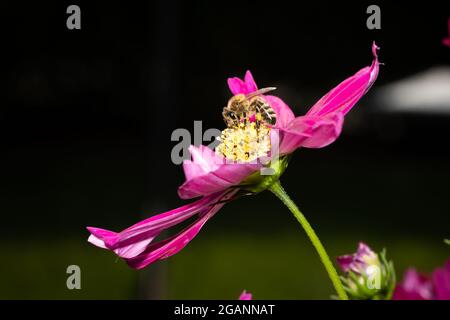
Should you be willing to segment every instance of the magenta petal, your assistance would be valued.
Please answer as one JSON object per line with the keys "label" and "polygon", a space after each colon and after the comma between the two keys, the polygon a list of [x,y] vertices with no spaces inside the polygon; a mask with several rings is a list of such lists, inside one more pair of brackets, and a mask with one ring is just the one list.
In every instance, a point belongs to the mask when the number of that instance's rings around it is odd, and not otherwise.
{"label": "magenta petal", "polygon": [[393,294],[392,300],[427,300],[429,299],[425,299],[418,293],[413,291],[413,292],[408,291],[403,288],[404,287],[398,286],[397,286]]}
{"label": "magenta petal", "polygon": [[[314,123],[305,121],[304,117],[298,117],[286,128],[282,129],[278,129],[279,137],[279,144],[280,142],[279,151],[282,156],[283,155],[291,153],[301,146],[307,138],[312,137]],[[275,129],[271,131],[276,132]]]}
{"label": "magenta petal", "polygon": [[119,256],[125,258],[130,258],[138,255],[143,252],[152,241],[157,236],[163,231],[175,225],[188,219],[211,205],[211,203],[218,201],[223,195],[221,194],[215,194],[196,201],[195,202],[167,212],[153,216],[138,223],[126,229],[119,233],[117,233],[102,229],[90,227],[87,229],[92,233],[88,241],[102,248],[106,248],[112,250]]}
{"label": "magenta petal", "polygon": [[354,261],[354,256],[352,255],[344,255],[336,258],[338,264],[343,272],[347,272],[351,270],[352,265]]}
{"label": "magenta petal", "polygon": [[185,174],[186,180],[192,179],[198,176],[201,176],[216,169],[224,162],[223,158],[216,155],[214,151],[204,145],[200,145],[199,147],[192,145],[189,148],[190,155],[191,153],[192,160],[187,160],[183,162],[183,169]]}
{"label": "magenta petal", "polygon": [[432,278],[435,290],[435,298],[438,300],[450,300],[450,260],[448,260],[443,268],[439,268],[433,272],[433,276]]}
{"label": "magenta petal", "polygon": [[393,300],[429,300],[433,299],[442,300],[450,300],[450,260],[448,260],[444,267],[436,269],[433,273],[431,281],[429,278],[418,273],[414,269],[410,269],[405,272],[403,282],[397,285],[394,293]]}
{"label": "magenta petal", "polygon": [[330,144],[336,140],[340,134],[342,129],[344,117],[342,113],[331,113],[321,117],[315,116],[308,116],[298,117],[286,128],[281,130],[280,154],[292,153],[295,149],[302,147],[313,148],[321,148]]}
{"label": "magenta petal", "polygon": [[[199,219],[181,232],[169,238],[150,245],[139,255],[125,260],[130,267],[137,269],[141,269],[158,260],[165,259],[177,253],[181,250],[196,236],[203,226],[224,204],[224,202],[220,202],[210,207],[202,212]],[[235,192],[230,192],[221,200],[226,200],[233,196]]]}
{"label": "magenta petal", "polygon": [[107,248],[105,244],[105,241],[113,241],[117,238],[117,234],[118,233],[107,230],[93,227],[87,227],[88,230],[91,234],[88,240],[88,242],[89,242],[99,247],[103,248]]}
{"label": "magenta petal", "polygon": [[356,254],[356,258],[359,259],[361,259],[365,256],[372,256],[376,255],[374,251],[366,244],[363,242],[359,242],[358,247]]}
{"label": "magenta petal", "polygon": [[256,84],[250,71],[247,71],[245,75],[244,81],[239,78],[236,77],[230,78],[227,80],[229,88],[233,95],[242,94],[248,94],[257,90],[258,89]]}
{"label": "magenta petal", "polygon": [[450,47],[450,17],[448,20],[448,35],[449,33],[448,37],[443,39],[442,42],[445,45],[449,47]]}
{"label": "magenta petal", "polygon": [[311,136],[306,139],[302,144],[303,147],[312,148],[321,148],[326,146],[330,144],[336,140],[339,136],[341,132],[343,124],[344,118],[343,113],[332,113],[327,115],[320,118],[311,117],[307,117],[307,121],[312,123],[312,132]]}
{"label": "magenta petal", "polygon": [[334,88],[323,97],[308,111],[307,116],[321,116],[329,113],[338,111],[345,115],[359,100],[370,88],[376,79],[379,71],[379,64],[376,51],[378,48],[375,43],[373,43],[372,50],[374,58],[371,66],[362,69],[352,76],[344,81]]}
{"label": "magenta petal", "polygon": [[232,77],[234,78],[229,78],[227,81],[229,88],[233,95],[235,95],[243,92],[246,91],[244,82],[240,79],[236,77]]}
{"label": "magenta petal", "polygon": [[244,290],[241,294],[239,298],[239,300],[252,300],[252,294]]}
{"label": "magenta petal", "polygon": [[[91,234],[87,241],[91,243],[98,247],[111,250],[121,257],[131,257],[137,255],[143,251],[146,247],[153,239],[156,235],[146,235],[143,239],[134,241],[127,245],[117,245],[113,248],[109,243],[117,243],[120,238],[120,234],[112,232],[107,230],[103,230],[98,228],[89,227],[87,228],[91,233]],[[115,235],[110,237],[99,234],[99,230],[113,234]]]}
{"label": "magenta petal", "polygon": [[187,180],[179,187],[178,192],[181,199],[188,199],[208,195],[212,193],[221,191],[237,185],[244,180],[250,175],[261,168],[261,164],[253,164],[237,163],[235,164],[226,164],[222,165],[217,169],[202,176],[198,176],[192,179]]}
{"label": "magenta petal", "polygon": [[196,236],[208,219],[213,216],[209,214],[204,216],[179,234],[159,242],[153,244],[147,247],[146,250],[139,255],[125,260],[130,267],[137,269],[141,269],[158,260],[167,258],[177,253],[181,250]]}
{"label": "magenta petal", "polygon": [[246,85],[247,93],[250,93],[255,91],[259,89],[258,88],[250,71],[248,70],[245,75],[244,80]]}
{"label": "magenta petal", "polygon": [[190,150],[193,160],[184,161],[183,166],[186,176],[186,181],[178,188],[178,193],[181,198],[186,199],[207,195],[228,189],[230,187],[237,185],[245,179],[251,174],[260,169],[261,164],[255,163],[226,163],[224,158],[218,156],[210,149],[204,146],[197,147],[191,146]]}
{"label": "magenta petal", "polygon": [[404,278],[402,283],[398,284],[394,292],[393,300],[428,300],[433,299],[434,295],[433,288],[431,281],[426,277],[420,274],[414,269],[410,269],[405,272]]}
{"label": "magenta petal", "polygon": [[379,259],[376,253],[370,249],[368,245],[362,242],[359,242],[357,251],[353,254],[349,255],[345,255],[337,257],[337,262],[340,267],[342,271],[347,272],[352,271],[356,273],[364,273],[369,264],[373,263]]}

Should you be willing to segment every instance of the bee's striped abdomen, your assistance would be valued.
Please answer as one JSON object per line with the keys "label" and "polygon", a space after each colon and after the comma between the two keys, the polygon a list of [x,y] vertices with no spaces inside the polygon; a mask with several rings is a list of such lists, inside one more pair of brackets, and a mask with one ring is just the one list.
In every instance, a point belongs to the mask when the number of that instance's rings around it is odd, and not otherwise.
{"label": "bee's striped abdomen", "polygon": [[250,102],[250,110],[252,110],[261,116],[261,120],[268,124],[273,125],[276,123],[276,114],[270,105],[261,97],[254,97]]}

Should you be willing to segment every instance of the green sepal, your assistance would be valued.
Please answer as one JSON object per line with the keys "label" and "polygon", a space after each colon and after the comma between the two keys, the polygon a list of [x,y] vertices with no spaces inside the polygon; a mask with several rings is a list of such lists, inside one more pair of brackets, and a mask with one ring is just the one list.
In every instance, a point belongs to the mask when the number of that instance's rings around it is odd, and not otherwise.
{"label": "green sepal", "polygon": [[253,193],[259,193],[269,188],[273,183],[277,182],[286,169],[290,160],[291,156],[287,155],[280,158],[274,161],[272,161],[266,166],[261,169],[269,169],[272,174],[268,175],[262,175],[260,170],[254,173],[247,178],[238,185],[243,190]]}

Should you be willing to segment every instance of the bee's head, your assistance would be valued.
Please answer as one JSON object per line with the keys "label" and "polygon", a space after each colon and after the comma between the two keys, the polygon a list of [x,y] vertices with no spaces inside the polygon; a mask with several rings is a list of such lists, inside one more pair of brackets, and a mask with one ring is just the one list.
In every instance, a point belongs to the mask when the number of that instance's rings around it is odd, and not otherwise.
{"label": "bee's head", "polygon": [[249,104],[248,100],[244,94],[239,94],[234,96],[228,101],[227,106],[225,106],[222,113],[224,118],[225,123],[229,126],[237,124],[245,114],[245,113],[248,108],[248,104]]}
{"label": "bee's head", "polygon": [[236,112],[230,110],[226,110],[224,113],[224,117],[228,119],[235,120],[237,119],[237,115]]}

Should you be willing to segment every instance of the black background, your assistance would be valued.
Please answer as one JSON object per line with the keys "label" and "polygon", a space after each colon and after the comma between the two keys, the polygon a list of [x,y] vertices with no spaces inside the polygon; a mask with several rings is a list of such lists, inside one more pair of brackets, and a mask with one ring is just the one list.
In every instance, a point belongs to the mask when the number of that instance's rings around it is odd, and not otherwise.
{"label": "black background", "polygon": [[[260,86],[278,86],[277,92],[299,116],[333,86],[371,62],[371,44],[374,39],[380,47],[380,60],[385,63],[373,90],[433,66],[449,64],[450,51],[440,43],[446,35],[446,21],[450,13],[444,1],[417,3],[412,2],[262,1],[161,1],[135,2],[103,1],[14,2],[1,3],[4,94],[0,109],[1,174],[0,229],[4,244],[19,242],[25,245],[40,239],[55,241],[71,236],[84,243],[87,236],[85,225],[95,225],[120,230],[151,212],[172,208],[182,203],[175,190],[183,181],[182,168],[171,163],[170,152],[175,143],[170,141],[171,132],[178,127],[193,131],[193,120],[203,120],[203,128],[223,128],[221,109],[230,96],[226,83],[227,76],[242,76],[249,68]],[[283,178],[286,188],[305,202],[303,206],[306,212],[315,212],[312,222],[332,231],[353,229],[382,236],[387,233],[429,239],[438,243],[447,236],[450,223],[448,198],[450,117],[443,115],[383,114],[371,99],[371,91],[348,116],[342,137],[333,145],[322,150],[300,150]],[[240,205],[231,204],[222,222],[212,226],[213,230],[236,228],[257,230],[280,229],[293,221],[287,216],[274,224],[269,211],[277,206],[263,197],[256,201],[244,199]],[[366,6],[376,3],[382,9],[382,30],[366,29]],[[82,30],[67,30],[65,10],[70,3],[81,6]],[[261,211],[262,216],[241,214],[252,209]]]}

